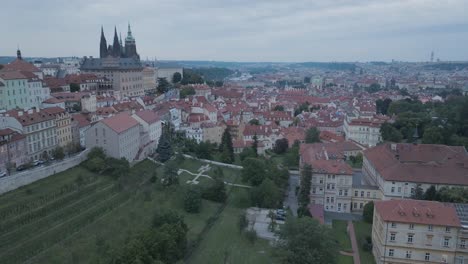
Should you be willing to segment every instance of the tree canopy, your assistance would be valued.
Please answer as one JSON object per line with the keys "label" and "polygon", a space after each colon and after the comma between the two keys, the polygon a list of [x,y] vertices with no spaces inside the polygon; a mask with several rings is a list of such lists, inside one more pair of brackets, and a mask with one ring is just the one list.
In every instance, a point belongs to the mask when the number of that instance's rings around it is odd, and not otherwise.
{"label": "tree canopy", "polygon": [[316,127],[312,127],[308,129],[307,129],[306,133],[305,142],[308,143],[315,143],[320,142],[320,132]]}

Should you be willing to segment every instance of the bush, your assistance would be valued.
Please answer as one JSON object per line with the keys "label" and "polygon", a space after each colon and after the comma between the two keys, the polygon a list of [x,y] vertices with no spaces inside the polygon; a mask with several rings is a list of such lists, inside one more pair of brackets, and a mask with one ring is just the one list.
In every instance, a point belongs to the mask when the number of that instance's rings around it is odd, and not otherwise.
{"label": "bush", "polygon": [[248,220],[245,212],[241,214],[240,213],[238,223],[239,231],[242,232],[246,227],[247,229],[249,222],[248,224]]}
{"label": "bush", "polygon": [[366,237],[362,244],[362,249],[365,251],[372,251],[372,240],[370,236],[366,236]]}
{"label": "bush", "polygon": [[227,197],[225,185],[223,181],[219,179],[215,179],[214,183],[203,191],[202,198],[216,202],[224,203],[225,202]]}
{"label": "bush", "polygon": [[195,186],[191,186],[185,191],[184,200],[184,208],[186,212],[191,213],[197,213],[200,211],[201,205],[201,194],[200,190],[196,187]]}
{"label": "bush", "polygon": [[257,239],[258,238],[257,233],[254,229],[251,229],[247,231],[246,230],[245,234],[248,240],[253,244],[254,244]]}
{"label": "bush", "polygon": [[373,220],[374,208],[374,204],[371,200],[370,202],[366,203],[363,209],[363,217],[365,222],[370,223],[372,224]]}

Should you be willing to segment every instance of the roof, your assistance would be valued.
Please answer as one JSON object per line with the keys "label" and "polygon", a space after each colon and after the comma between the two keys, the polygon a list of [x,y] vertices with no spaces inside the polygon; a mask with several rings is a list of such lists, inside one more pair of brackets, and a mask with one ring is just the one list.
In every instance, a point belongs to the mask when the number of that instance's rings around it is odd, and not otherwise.
{"label": "roof", "polygon": [[363,152],[364,156],[369,162],[384,179],[388,181],[399,181],[436,184],[459,185],[468,185],[468,155],[464,147],[460,146],[451,146],[431,144],[384,144],[368,149]]}
{"label": "roof", "polygon": [[102,70],[117,69],[115,70],[123,69],[132,70],[130,69],[138,70],[142,70],[143,68],[142,64],[141,64],[140,60],[133,58],[84,58],[82,63],[80,69],[85,71],[88,70]]}
{"label": "roof", "polygon": [[10,116],[15,118],[22,126],[26,126],[47,121],[56,119],[55,118],[55,116],[49,113],[42,111],[37,112],[36,110],[22,111],[15,110],[11,110],[6,113],[6,114]]}
{"label": "roof", "polygon": [[29,79],[19,71],[13,70],[3,70],[1,71],[0,72],[0,78],[6,80],[10,80],[25,79]]}
{"label": "roof", "polygon": [[443,226],[461,227],[461,223],[454,206],[451,204],[445,204],[440,202],[416,200],[390,200],[388,201],[375,201],[375,207],[376,213],[379,214],[382,219],[387,222],[412,223],[417,224]]}
{"label": "roof", "polygon": [[4,65],[3,71],[4,70],[11,70],[22,71],[37,72],[41,72],[41,70],[39,69],[31,63],[28,62],[21,59],[15,59],[15,60],[8,64]]}
{"label": "roof", "polygon": [[139,111],[135,112],[135,116],[136,115],[144,121],[149,124],[152,124],[157,122],[160,121],[160,118],[158,114],[153,111],[149,110],[141,110],[143,111]]}
{"label": "roof", "polygon": [[110,128],[115,132],[119,134],[129,129],[139,125],[139,123],[127,113],[121,113],[114,116],[104,119],[99,122],[101,122]]}
{"label": "roof", "polygon": [[86,115],[79,113],[75,113],[77,114],[72,114],[72,118],[76,121],[78,122],[78,126],[81,128],[90,125],[91,122],[87,119]]}

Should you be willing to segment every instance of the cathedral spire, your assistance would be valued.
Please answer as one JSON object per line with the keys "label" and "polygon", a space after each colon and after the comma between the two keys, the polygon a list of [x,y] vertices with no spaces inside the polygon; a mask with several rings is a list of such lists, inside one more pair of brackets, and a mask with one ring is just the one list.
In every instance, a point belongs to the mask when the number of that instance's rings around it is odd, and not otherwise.
{"label": "cathedral spire", "polygon": [[114,57],[120,57],[121,49],[120,50],[120,45],[117,33],[116,26],[114,32],[113,48],[113,52],[112,52]]}
{"label": "cathedral spire", "polygon": [[103,26],[101,26],[101,31],[100,48],[100,58],[103,58],[107,56],[107,43],[106,39],[104,35]]}

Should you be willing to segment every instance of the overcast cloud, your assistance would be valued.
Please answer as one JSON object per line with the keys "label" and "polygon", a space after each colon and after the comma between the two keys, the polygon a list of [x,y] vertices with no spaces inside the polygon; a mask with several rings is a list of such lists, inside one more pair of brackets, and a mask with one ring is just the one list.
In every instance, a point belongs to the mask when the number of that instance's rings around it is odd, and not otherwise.
{"label": "overcast cloud", "polygon": [[468,0],[288,0],[93,0],[21,0],[5,1],[1,3],[0,46],[0,55],[14,55],[18,43],[24,56],[97,56],[99,52],[100,26],[104,26],[108,43],[112,41],[114,26],[126,37],[127,21],[131,23],[140,56],[160,59],[181,60],[271,61],[353,61],[388,60],[427,61],[433,49],[436,58],[443,60],[468,60]]}

